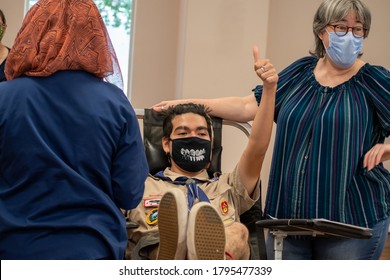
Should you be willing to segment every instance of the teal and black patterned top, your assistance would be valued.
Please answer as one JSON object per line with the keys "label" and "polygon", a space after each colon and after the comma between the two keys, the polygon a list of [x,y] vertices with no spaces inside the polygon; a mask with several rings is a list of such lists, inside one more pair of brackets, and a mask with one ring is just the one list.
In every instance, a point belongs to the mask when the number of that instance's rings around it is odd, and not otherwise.
{"label": "teal and black patterned top", "polygon": [[[390,174],[381,163],[369,172],[362,167],[365,153],[377,143],[383,143],[390,133],[390,72],[382,67],[365,64],[353,78],[335,87],[321,86],[315,78],[313,71],[318,60],[314,57],[305,57],[295,62],[280,73],[276,98],[275,120],[277,128],[269,184],[264,213],[266,218],[270,216],[281,218],[324,218],[345,223],[369,227],[390,215]],[[259,103],[262,93],[262,86],[258,86],[253,91]]]}

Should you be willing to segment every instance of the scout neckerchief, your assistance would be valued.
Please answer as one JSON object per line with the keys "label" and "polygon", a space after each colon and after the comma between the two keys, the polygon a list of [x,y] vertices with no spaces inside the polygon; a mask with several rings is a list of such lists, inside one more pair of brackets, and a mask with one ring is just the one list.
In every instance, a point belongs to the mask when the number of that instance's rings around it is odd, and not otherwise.
{"label": "scout neckerchief", "polygon": [[185,176],[182,176],[178,177],[173,181],[168,177],[165,176],[163,171],[160,171],[154,175],[156,177],[161,179],[165,181],[169,181],[176,185],[184,185],[187,187],[188,193],[187,198],[188,196],[188,205],[189,209],[191,209],[196,199],[200,200],[198,201],[210,202],[207,196],[202,189],[197,186],[197,183],[203,183],[204,181],[194,178],[189,178]]}

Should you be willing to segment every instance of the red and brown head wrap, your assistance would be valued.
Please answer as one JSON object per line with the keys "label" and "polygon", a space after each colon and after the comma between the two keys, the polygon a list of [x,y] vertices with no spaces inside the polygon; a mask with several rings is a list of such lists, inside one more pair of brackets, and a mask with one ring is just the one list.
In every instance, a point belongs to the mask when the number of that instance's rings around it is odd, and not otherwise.
{"label": "red and brown head wrap", "polygon": [[5,69],[7,79],[11,80],[23,75],[32,76],[48,76],[60,70],[82,70],[90,73],[102,79],[104,78],[122,88],[122,77],[116,55],[104,23],[96,6],[92,0],[39,0],[27,13],[8,57]]}

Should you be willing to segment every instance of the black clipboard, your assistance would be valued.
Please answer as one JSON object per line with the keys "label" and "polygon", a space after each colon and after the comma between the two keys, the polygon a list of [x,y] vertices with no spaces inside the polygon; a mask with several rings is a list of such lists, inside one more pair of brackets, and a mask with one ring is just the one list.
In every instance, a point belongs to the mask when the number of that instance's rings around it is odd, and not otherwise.
{"label": "black clipboard", "polygon": [[347,238],[368,239],[372,237],[372,229],[338,222],[331,221],[326,219],[268,219],[266,220],[261,220],[256,222],[256,227],[261,228],[268,228],[272,230],[277,230],[294,234],[295,231],[299,236],[302,231],[306,232],[307,235],[311,235],[325,237],[340,237]]}

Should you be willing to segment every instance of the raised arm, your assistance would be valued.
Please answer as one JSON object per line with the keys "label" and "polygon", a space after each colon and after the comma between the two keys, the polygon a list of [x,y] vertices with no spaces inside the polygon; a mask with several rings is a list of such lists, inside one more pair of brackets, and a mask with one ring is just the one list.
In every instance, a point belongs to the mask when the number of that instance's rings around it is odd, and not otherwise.
{"label": "raised arm", "polygon": [[174,106],[178,104],[188,103],[203,104],[210,109],[210,114],[214,116],[220,117],[224,119],[241,122],[253,121],[258,107],[256,99],[253,93],[248,94],[250,95],[244,96],[237,96],[225,97],[210,99],[204,99],[194,98],[186,99],[168,100],[162,101],[152,106],[152,109],[159,112],[166,109],[171,106]]}
{"label": "raised arm", "polygon": [[253,93],[248,95],[243,97],[226,97],[211,99],[181,99],[175,100],[163,101],[151,107],[156,111],[160,111],[172,106],[179,104],[188,103],[203,104],[210,109],[210,114],[214,116],[220,117],[224,119],[241,122],[253,121],[257,108],[257,103]]}
{"label": "raised arm", "polygon": [[260,173],[264,159],[269,143],[273,126],[273,122],[275,102],[275,96],[278,79],[278,75],[276,70],[268,59],[260,59],[258,48],[254,47],[253,52],[255,63],[255,72],[263,81],[263,92],[260,104],[256,109],[256,114],[253,122],[250,136],[246,147],[243,152],[238,165],[238,169],[240,176],[242,182],[246,188],[249,194],[252,194],[260,175]]}

